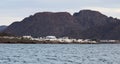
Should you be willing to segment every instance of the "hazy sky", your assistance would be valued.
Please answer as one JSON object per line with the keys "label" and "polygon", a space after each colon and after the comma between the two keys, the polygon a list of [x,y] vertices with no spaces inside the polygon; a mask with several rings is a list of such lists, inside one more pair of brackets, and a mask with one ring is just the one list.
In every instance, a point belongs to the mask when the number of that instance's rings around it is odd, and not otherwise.
{"label": "hazy sky", "polygon": [[20,21],[24,18],[30,16],[28,15],[32,15],[37,12],[49,11],[56,12],[68,11],[69,12],[72,14],[75,12],[78,12],[83,9],[88,9],[95,10],[99,11],[108,16],[112,16],[115,17],[120,18],[120,0],[0,0],[0,25],[8,25],[15,21]]}

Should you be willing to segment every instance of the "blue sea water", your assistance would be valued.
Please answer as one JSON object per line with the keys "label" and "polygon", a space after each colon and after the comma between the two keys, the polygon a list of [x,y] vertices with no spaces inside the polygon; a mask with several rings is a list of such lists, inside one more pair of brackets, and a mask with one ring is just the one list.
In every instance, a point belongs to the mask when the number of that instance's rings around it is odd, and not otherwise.
{"label": "blue sea water", "polygon": [[0,44],[0,64],[120,64],[120,44]]}

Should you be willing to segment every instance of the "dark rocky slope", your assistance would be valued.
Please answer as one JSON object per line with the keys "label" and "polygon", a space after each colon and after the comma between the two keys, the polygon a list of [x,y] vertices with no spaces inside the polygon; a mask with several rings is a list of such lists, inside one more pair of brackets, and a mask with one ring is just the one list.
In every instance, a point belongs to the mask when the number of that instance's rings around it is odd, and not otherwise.
{"label": "dark rocky slope", "polygon": [[74,19],[73,16],[66,12],[53,13],[51,12],[43,12],[41,13],[37,13],[34,15],[24,19],[23,21],[19,22],[15,22],[8,27],[5,31],[6,32],[14,34],[20,36],[26,35],[30,35],[34,37],[44,36],[53,35],[60,37],[64,36],[68,36],[70,35],[66,35],[66,31],[67,32],[76,27],[77,25],[78,24],[74,23]]}
{"label": "dark rocky slope", "polygon": [[88,38],[92,39],[90,38],[95,39],[120,39],[120,32],[119,28],[120,24],[120,20],[115,18],[109,17],[106,16],[100,13],[100,12],[88,10],[83,10],[78,13],[76,13],[73,15],[76,19],[79,24],[80,24],[81,28],[82,29],[84,30],[80,31],[80,35],[79,33],[80,38]]}
{"label": "dark rocky slope", "polygon": [[80,12],[76,13],[73,14],[73,16],[71,15],[67,12],[57,12],[59,13],[46,12],[36,13],[35,15],[31,15],[31,16],[24,19],[20,22],[15,22],[8,27],[4,32],[17,35],[20,36],[26,35],[30,35],[34,37],[36,37],[52,35],[59,37],[67,36],[73,38],[82,38],[99,39],[120,39],[120,29],[119,31],[120,27],[120,20],[115,18],[109,17],[106,16],[100,13],[100,12],[88,10],[81,10]]}

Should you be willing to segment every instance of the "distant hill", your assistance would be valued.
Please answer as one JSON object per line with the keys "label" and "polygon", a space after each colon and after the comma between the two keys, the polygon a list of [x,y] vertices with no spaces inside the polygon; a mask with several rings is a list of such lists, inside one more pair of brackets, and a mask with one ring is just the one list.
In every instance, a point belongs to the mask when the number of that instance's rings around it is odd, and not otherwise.
{"label": "distant hill", "polygon": [[0,32],[1,32],[8,27],[6,26],[0,26]]}
{"label": "distant hill", "polygon": [[30,35],[34,37],[38,37],[52,35],[59,37],[62,37],[67,36],[73,38],[82,38],[99,39],[120,39],[120,20],[116,18],[110,17],[107,16],[97,11],[87,10],[82,10],[79,12],[77,12],[72,15],[67,12],[59,12],[55,13],[51,12],[40,12],[30,16],[24,19],[20,22],[15,22],[13,23],[4,30],[4,32],[20,36],[26,35]]}

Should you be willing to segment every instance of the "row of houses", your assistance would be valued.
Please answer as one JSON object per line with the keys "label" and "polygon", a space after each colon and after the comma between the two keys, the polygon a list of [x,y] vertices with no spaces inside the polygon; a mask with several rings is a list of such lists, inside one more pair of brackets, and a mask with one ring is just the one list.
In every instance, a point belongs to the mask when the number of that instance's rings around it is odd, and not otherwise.
{"label": "row of houses", "polygon": [[65,43],[63,42],[70,43],[74,43],[72,42],[77,43],[119,43],[120,41],[120,40],[100,40],[96,41],[98,40],[85,39],[72,39],[68,37],[64,37],[58,38],[54,36],[50,36],[42,37],[34,38],[31,36],[15,37],[4,36],[0,37],[0,38],[13,39],[27,39],[40,41],[45,42],[43,41],[56,42],[61,42]]}
{"label": "row of houses", "polygon": [[72,43],[74,42],[79,43],[98,43],[95,41],[93,41],[89,39],[70,39],[69,37],[65,37],[57,38],[54,36],[49,36],[36,38],[32,38],[31,36],[23,36],[23,38],[28,38],[32,40],[45,41],[57,42],[61,42]]}

